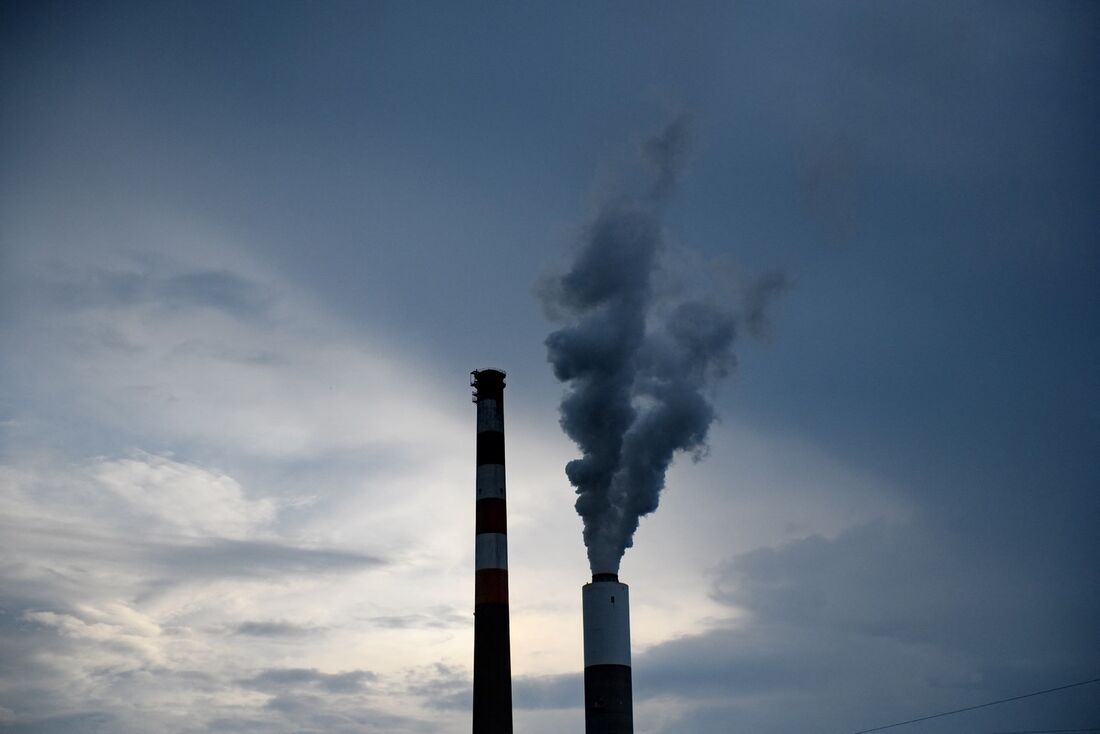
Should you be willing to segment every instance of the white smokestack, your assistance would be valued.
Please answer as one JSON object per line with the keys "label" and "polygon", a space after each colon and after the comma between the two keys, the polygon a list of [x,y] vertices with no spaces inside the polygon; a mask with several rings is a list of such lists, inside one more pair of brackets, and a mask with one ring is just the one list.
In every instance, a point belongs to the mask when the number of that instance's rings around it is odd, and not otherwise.
{"label": "white smokestack", "polygon": [[633,734],[629,610],[629,586],[618,582],[616,574],[598,573],[582,590],[584,653],[585,712],[586,734]]}

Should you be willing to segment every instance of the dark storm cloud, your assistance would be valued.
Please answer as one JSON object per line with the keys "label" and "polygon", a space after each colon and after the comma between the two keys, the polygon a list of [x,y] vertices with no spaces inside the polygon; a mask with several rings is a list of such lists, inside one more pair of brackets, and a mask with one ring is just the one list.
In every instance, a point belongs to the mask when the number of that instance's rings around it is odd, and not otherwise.
{"label": "dark storm cloud", "polygon": [[[761,168],[736,187],[746,248],[772,246],[788,237],[799,274],[799,312],[785,314],[783,345],[775,345],[774,368],[756,374],[757,387],[737,395],[748,414],[765,415],[833,452],[889,476],[909,475],[920,494],[954,495],[951,473],[1012,475],[1047,466],[1080,488],[1097,477],[1096,463],[1083,461],[1082,438],[1097,436],[1095,423],[1086,421],[1079,396],[1099,394],[1083,366],[1096,358],[1095,324],[1098,265],[1095,246],[1096,210],[1084,192],[1095,191],[1100,160],[1090,138],[1099,108],[1090,100],[1097,64],[1089,31],[1096,23],[1096,8],[1086,4],[1029,5],[844,3],[833,12],[802,7],[795,26],[821,28],[803,54],[777,54],[774,65],[742,65],[782,46],[787,27],[768,13],[744,15],[746,46],[732,52],[729,71],[750,95],[769,100],[771,110],[737,128],[745,152],[766,145],[769,159],[793,163],[798,175]],[[791,211],[796,188],[804,195],[802,211]],[[986,494],[972,489],[960,494],[984,504]],[[1021,459],[1035,449],[1046,455],[1038,461]],[[821,248],[823,235],[844,248]],[[719,185],[717,166],[708,184]]]}
{"label": "dark storm cloud", "polygon": [[[567,272],[543,286],[541,293],[548,312],[569,322],[545,340],[555,376],[569,387],[560,407],[562,429],[576,442],[584,456],[568,463],[566,473],[578,495],[575,507],[584,520],[584,538],[593,572],[617,572],[624,550],[630,546],[641,517],[656,510],[668,468],[677,452],[692,452],[697,458],[705,451],[707,433],[716,416],[708,395],[712,385],[732,369],[737,320],[733,311],[713,301],[696,299],[670,303],[654,293],[654,281],[663,249],[661,211],[685,160],[687,122],[681,117],[643,145],[644,156],[656,171],[650,195],[606,201],[585,233],[580,248]],[[764,332],[766,304],[788,284],[783,274],[773,274],[750,287],[746,299],[748,325],[755,334]]]}
{"label": "dark storm cloud", "polygon": [[[936,646],[978,660],[993,660],[1003,649],[1004,639],[1014,639],[1012,654],[1017,666],[1035,671],[1078,668],[1088,660],[1069,641],[1087,635],[1093,610],[1100,606],[1100,583],[1075,577],[1080,565],[1058,570],[1048,567],[1049,559],[1029,549],[977,539],[979,520],[969,527],[953,527],[932,519],[897,526],[879,523],[855,527],[830,540],[815,536],[775,549],[763,549],[740,556],[722,572],[714,598],[750,609],[758,619],[810,629],[814,624],[837,633],[893,640],[904,644]],[[1049,599],[1063,599],[1057,612],[1051,609]],[[1076,562],[1082,565],[1086,559],[1078,555]],[[1067,553],[1062,564],[1074,558]]]}
{"label": "dark storm cloud", "polygon": [[[775,548],[760,549],[736,557],[719,569],[712,596],[740,614],[723,625],[652,646],[633,656],[634,693],[638,702],[670,698],[694,703],[662,731],[707,734],[728,731],[730,721],[770,734],[792,731],[811,718],[830,731],[844,731],[1095,677],[1095,657],[1081,641],[1094,636],[1094,612],[1100,605],[1100,586],[1080,566],[1060,570],[1029,547],[1007,548],[975,541],[974,529],[926,520],[895,524],[875,523],[854,527],[831,540],[815,535]],[[1095,709],[1087,691],[987,712],[980,718],[940,724],[945,732],[1009,730],[1022,720],[1068,727],[1088,720]],[[516,678],[514,686],[516,707],[565,709],[576,705],[583,684],[579,674]]]}
{"label": "dark storm cloud", "polygon": [[[635,693],[640,699],[667,696],[710,702],[668,730],[719,731],[723,715],[752,723],[754,731],[782,733],[812,714],[831,730],[842,731],[902,717],[910,711],[948,709],[959,701],[979,702],[1091,677],[1096,660],[1079,642],[1091,635],[1093,613],[1100,602],[1100,587],[1071,574],[1042,573],[1045,562],[1024,548],[1012,550],[973,542],[972,534],[925,521],[893,525],[877,523],[853,528],[830,540],[815,535],[778,548],[757,550],[735,558],[718,573],[714,598],[748,615],[724,627],[655,645],[634,659]],[[1091,713],[1082,697],[1057,702],[1064,710],[1051,713],[1046,705],[990,714],[991,729],[1014,723],[1014,717],[1039,710],[1052,723],[1072,724]],[[782,713],[772,706],[778,700],[787,701]]]}

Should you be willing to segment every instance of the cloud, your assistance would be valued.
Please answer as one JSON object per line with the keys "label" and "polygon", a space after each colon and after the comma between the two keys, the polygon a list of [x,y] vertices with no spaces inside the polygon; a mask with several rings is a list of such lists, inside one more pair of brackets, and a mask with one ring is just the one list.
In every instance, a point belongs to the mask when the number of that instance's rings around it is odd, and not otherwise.
{"label": "cloud", "polygon": [[310,575],[353,571],[376,568],[385,563],[381,558],[360,553],[320,548],[311,548],[279,542],[217,540],[190,544],[159,544],[144,546],[156,567],[171,570],[176,579],[245,578],[269,579],[283,575]]}
{"label": "cloud", "polygon": [[370,617],[366,620],[377,626],[390,629],[445,629],[463,626],[467,626],[471,623],[469,614],[460,612],[453,607],[443,606],[433,608],[426,613]]}
{"label": "cloud", "polygon": [[[463,385],[424,378],[497,353],[513,377],[512,417],[524,410],[537,431],[509,430],[515,661],[523,674],[515,679],[520,731],[578,731],[579,632],[578,591],[584,557],[562,470],[571,447],[540,429],[554,423],[523,288],[575,196],[575,176],[601,137],[640,113],[628,99],[655,78],[697,101],[716,131],[675,229],[754,267],[806,254],[816,229],[850,247],[803,263],[799,309],[772,350],[753,359],[712,433],[708,463],[680,462],[623,571],[635,594],[639,732],[846,731],[925,712],[938,699],[960,704],[1055,670],[1054,650],[1094,649],[1095,592],[1095,368],[1094,46],[1095,10],[1076,5],[879,4],[673,13],[580,4],[531,22],[530,13],[424,12],[278,13],[257,30],[245,5],[219,7],[219,20],[148,4],[83,6],[59,15],[46,4],[8,3],[6,85],[17,96],[4,120],[0,457],[13,469],[41,477],[0,509],[0,699],[22,731],[188,732],[462,732],[470,615],[471,417]],[[959,531],[907,519],[849,529],[900,505],[854,456],[903,485],[910,466],[912,504],[934,496],[937,512],[974,515]],[[380,678],[344,695],[312,682],[274,694],[234,685],[264,670],[374,671]],[[649,146],[659,197],[684,162],[683,133],[673,128]],[[836,452],[821,462],[781,440],[745,440],[760,424]],[[407,691],[404,666],[414,666],[451,708],[434,708]],[[531,50],[525,75],[491,62],[517,49]],[[1014,475],[1023,492],[980,487],[991,472]],[[415,49],[443,49],[450,63],[428,67]],[[561,29],[570,31],[569,70],[559,64]],[[503,90],[514,105],[485,124]],[[745,319],[744,332],[766,334],[766,319]],[[719,577],[711,600],[700,578],[708,569]],[[759,422],[752,431],[721,432],[739,419]],[[346,324],[302,290],[349,314]],[[404,352],[381,329],[417,344]],[[1089,551],[1067,551],[1067,533]],[[968,732],[1048,727],[970,727]]]}
{"label": "cloud", "polygon": [[148,528],[150,522],[179,534],[199,537],[212,535],[227,538],[240,538],[271,524],[278,507],[270,498],[249,500],[245,495],[239,483],[227,475],[160,456],[144,454],[136,458],[101,461],[90,472],[99,484],[118,496],[142,525]]}
{"label": "cloud", "polygon": [[816,226],[822,238],[832,244],[843,245],[852,240],[859,227],[867,176],[860,146],[847,133],[837,132],[830,135],[818,134],[812,138],[812,144],[807,145],[800,159],[801,204],[806,215]]}
{"label": "cloud", "polygon": [[47,277],[46,288],[58,305],[75,310],[102,309],[115,310],[147,305],[169,309],[212,309],[221,311],[236,318],[253,320],[267,316],[272,300],[263,287],[237,273],[223,269],[216,270],[200,269],[174,274],[158,272],[164,265],[144,259],[128,263],[129,267],[104,268],[100,267],[84,268],[79,270],[59,269]]}
{"label": "cloud", "polygon": [[648,139],[643,143],[642,152],[645,159],[655,170],[652,196],[659,201],[671,194],[684,168],[691,141],[691,121],[689,116],[682,114],[674,119],[658,134]]}
{"label": "cloud", "polygon": [[[5,443],[0,474],[0,604],[0,704],[13,711],[15,730],[62,731],[80,721],[120,734],[185,730],[172,712],[188,710],[186,731],[363,732],[448,731],[441,709],[413,709],[405,692],[387,698],[378,691],[406,691],[404,671],[464,645],[450,584],[407,586],[409,573],[450,573],[448,533],[422,536],[426,496],[436,511],[453,518],[450,481],[454,448],[470,431],[458,431],[446,401],[433,398],[434,384],[389,346],[335,322],[285,281],[228,249],[133,255],[106,248],[89,264],[80,255],[24,263],[25,284],[34,283],[13,323],[26,349],[4,353],[7,379],[20,397],[6,402]],[[411,398],[390,389],[409,380],[420,385]],[[387,636],[399,628],[406,641],[400,653]]]}
{"label": "cloud", "polygon": [[[142,451],[124,459],[101,458],[67,466],[7,465],[0,470],[0,503],[5,544],[0,554],[0,647],[5,690],[0,701],[13,712],[15,731],[52,731],[74,726],[101,727],[127,734],[149,730],[149,715],[137,712],[143,705],[168,712],[180,706],[195,710],[190,719],[195,726],[244,706],[245,711],[269,710],[262,718],[268,731],[302,730],[297,724],[332,708],[334,702],[310,699],[362,691],[377,675],[363,670],[327,673],[318,668],[271,668],[248,678],[252,690],[260,693],[274,686],[302,691],[295,709],[240,699],[227,684],[242,660],[268,660],[261,646],[271,639],[282,645],[304,644],[312,631],[330,626],[254,620],[257,612],[271,608],[271,599],[301,593],[309,599],[334,576],[384,568],[382,558],[356,550],[320,546],[280,534],[275,524],[277,502],[254,494],[228,474]],[[279,609],[304,618],[325,617],[318,609],[283,602]],[[389,716],[379,709],[348,704],[345,718]],[[155,726],[171,729],[170,714],[164,713]],[[416,730],[415,717],[405,722]]]}
{"label": "cloud", "polygon": [[771,333],[771,324],[769,316],[770,305],[775,298],[791,288],[792,284],[789,276],[781,271],[774,271],[762,275],[750,281],[744,288],[742,311],[744,322],[750,334],[757,338],[768,338]]}
{"label": "cloud", "polygon": [[315,669],[297,668],[280,668],[266,670],[250,678],[240,681],[243,686],[266,692],[278,692],[301,689],[319,689],[332,693],[356,693],[362,691],[367,684],[377,681],[378,677],[375,673],[363,670],[357,670],[338,673],[325,673]]}
{"label": "cloud", "polygon": [[324,628],[296,624],[288,622],[262,621],[247,621],[239,624],[233,629],[236,634],[260,637],[279,638],[297,638],[310,636],[322,632]]}
{"label": "cloud", "polygon": [[426,707],[451,711],[468,710],[472,700],[472,679],[467,669],[441,663],[411,669],[406,676],[406,692],[420,698]]}
{"label": "cloud", "polygon": [[[33,559],[8,568],[7,575],[13,587],[44,585],[56,592],[56,598],[64,598],[68,591],[87,584],[90,592],[109,592],[113,586],[125,586],[159,594],[173,588],[218,581],[249,580],[268,583],[295,578],[313,578],[378,569],[388,563],[380,557],[346,550],[306,547],[293,543],[274,541],[240,541],[214,538],[197,540],[130,539],[98,535],[86,535],[63,526],[28,528],[0,524],[11,538],[27,552],[33,552]],[[52,583],[44,573],[53,573]]]}
{"label": "cloud", "polygon": [[[693,701],[690,713],[668,725],[667,731],[717,732],[733,718],[760,732],[784,732],[813,720],[831,730],[845,731],[922,712],[954,708],[960,700],[980,702],[1087,676],[1094,662],[1079,644],[1100,604],[1100,592],[1063,575],[1038,573],[1038,564],[1025,551],[984,545],[940,524],[919,518],[905,523],[870,523],[847,529],[831,540],[814,535],[774,548],[763,548],[736,556],[716,572],[714,597],[739,614],[703,631],[654,645],[634,657],[635,696],[640,700]],[[1088,714],[1088,707],[1070,700],[1058,719],[1064,723]],[[990,714],[994,726],[1011,724],[1013,714],[1000,718]]]}
{"label": "cloud", "polygon": [[268,299],[256,285],[237,274],[226,270],[188,272],[168,278],[160,285],[158,297],[171,306],[216,308],[240,317],[258,317],[266,314],[269,303]]}
{"label": "cloud", "polygon": [[73,640],[85,647],[91,646],[99,648],[98,665],[110,660],[110,665],[116,669],[131,669],[145,665],[155,665],[163,662],[161,647],[157,639],[162,633],[160,626],[150,618],[124,603],[117,602],[95,607],[81,604],[70,613],[61,613],[50,611],[27,611],[22,614],[22,620],[55,630],[59,635]]}
{"label": "cloud", "polygon": [[250,499],[239,483],[227,474],[143,452],[132,458],[96,460],[67,470],[1,467],[0,506],[6,510],[2,525],[26,555],[26,560],[8,572],[24,577],[50,569],[55,574],[73,569],[68,581],[95,583],[85,568],[92,561],[99,572],[125,574],[151,588],[222,579],[271,579],[288,576],[354,572],[379,567],[386,563],[381,557],[353,550],[318,547],[277,537],[272,526],[277,504],[269,498]]}
{"label": "cloud", "polygon": [[113,731],[136,732],[133,728],[128,727],[116,717],[106,712],[96,711],[85,711],[71,714],[41,717],[23,721],[18,716],[5,726],[5,734],[71,734],[75,732],[91,732],[97,734]]}
{"label": "cloud", "polygon": [[385,712],[352,698],[335,700],[330,696],[321,696],[299,693],[277,694],[268,701],[265,709],[278,715],[273,724],[279,731],[292,732],[308,732],[312,734],[353,734],[397,732],[427,732],[433,730],[429,724],[414,718]]}
{"label": "cloud", "polygon": [[580,672],[552,675],[537,675],[519,676],[513,680],[513,697],[516,708],[537,710],[550,709],[573,709],[583,705],[584,695],[583,676]]}
{"label": "cloud", "polygon": [[[838,632],[893,640],[907,644],[934,645],[979,657],[989,657],[1007,636],[1013,638],[1029,628],[1028,640],[1017,640],[1014,655],[1018,662],[1037,670],[1073,652],[1046,635],[1060,636],[1075,626],[1084,631],[1089,608],[1100,602],[1100,588],[1075,584],[1067,575],[1042,573],[1043,563],[1021,548],[1012,548],[1011,541],[975,542],[966,528],[953,528],[924,518],[902,524],[874,523],[853,527],[831,540],[813,536],[775,549],[762,549],[742,555],[723,569],[714,592],[721,601],[742,606],[759,618],[798,626],[823,625]],[[1044,621],[1054,612],[1043,598],[1063,598],[1056,632]],[[1063,562],[1084,563],[1084,559],[1068,556]]]}
{"label": "cloud", "polygon": [[[2,355],[9,379],[20,386],[10,408],[16,429],[8,431],[12,445],[41,445],[45,436],[75,447],[111,445],[111,438],[147,446],[177,446],[182,441],[211,453],[227,448],[259,458],[308,460],[340,452],[384,452],[395,457],[416,449],[411,437],[428,429],[433,435],[454,422],[433,396],[433,382],[391,342],[338,324],[302,290],[228,244],[221,251],[205,246],[160,252],[151,247],[137,252],[97,242],[99,261],[86,262],[83,251],[73,251],[61,266],[55,258],[30,254],[22,272],[26,295],[13,323],[23,348]],[[384,385],[417,383],[422,400],[409,400]],[[99,441],[79,427],[96,425]],[[18,243],[26,253],[38,253],[30,242]],[[167,238],[163,232],[153,230],[150,239]],[[57,386],[65,385],[66,396],[58,396]]]}

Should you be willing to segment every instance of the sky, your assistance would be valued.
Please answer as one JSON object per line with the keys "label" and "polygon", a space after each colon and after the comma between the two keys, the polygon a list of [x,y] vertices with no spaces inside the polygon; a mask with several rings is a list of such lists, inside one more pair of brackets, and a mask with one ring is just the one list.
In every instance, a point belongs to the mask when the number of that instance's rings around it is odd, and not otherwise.
{"label": "sky", "polygon": [[[663,302],[704,295],[736,318],[729,375],[706,389],[716,415],[705,450],[675,456],[657,511],[643,518],[619,573],[631,587],[635,730],[639,734],[851,732],[1100,677],[1100,206],[1100,10],[1094,2],[752,3],[16,2],[0,3],[0,733],[464,733],[471,724],[475,417],[468,372],[505,368],[512,657],[516,731],[532,734],[582,730],[580,587],[590,575],[566,464],[580,453],[558,424],[563,387],[547,360],[547,337],[563,323],[544,298],[546,285],[568,269],[602,207],[654,183],[642,152],[668,125],[686,121],[682,170],[662,207],[654,297]],[[891,730],[943,734],[1100,727],[1096,683]],[[757,285],[783,282],[763,303]]]}

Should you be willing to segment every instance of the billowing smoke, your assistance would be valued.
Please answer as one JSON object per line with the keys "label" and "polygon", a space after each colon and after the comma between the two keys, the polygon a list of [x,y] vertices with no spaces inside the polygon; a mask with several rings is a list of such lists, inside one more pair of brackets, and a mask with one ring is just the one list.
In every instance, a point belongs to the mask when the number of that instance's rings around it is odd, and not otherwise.
{"label": "billowing smoke", "polygon": [[[547,337],[548,357],[557,378],[569,386],[560,406],[562,430],[579,446],[583,456],[568,463],[565,471],[577,494],[576,508],[584,522],[584,537],[593,572],[616,573],[641,517],[656,510],[667,470],[677,452],[689,452],[700,458],[705,450],[708,430],[716,415],[709,399],[712,384],[729,373],[734,364],[732,349],[738,325],[737,314],[709,299],[671,299],[656,294],[655,282],[663,249],[661,216],[664,203],[674,188],[685,155],[687,124],[681,117],[642,147],[653,172],[652,186],[643,194],[606,201],[583,232],[580,248],[567,271],[546,284],[542,296],[548,311],[567,324]],[[746,325],[754,332],[765,327],[764,306],[772,294],[786,286],[782,276],[775,275],[746,290]]]}

